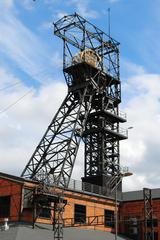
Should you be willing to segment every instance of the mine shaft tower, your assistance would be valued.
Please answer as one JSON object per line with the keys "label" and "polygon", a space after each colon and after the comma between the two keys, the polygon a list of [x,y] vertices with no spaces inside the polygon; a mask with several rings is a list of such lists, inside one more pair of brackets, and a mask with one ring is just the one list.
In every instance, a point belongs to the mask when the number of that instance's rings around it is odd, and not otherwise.
{"label": "mine shaft tower", "polygon": [[25,168],[22,174],[23,177],[45,182],[50,181],[55,185],[64,188],[68,187],[81,139],[83,139],[85,147],[85,171],[83,181],[106,187],[106,182],[113,177],[118,175],[120,171],[119,148],[119,141],[127,138],[127,131],[121,129],[119,125],[126,121],[126,116],[119,111],[119,105],[121,101],[121,87],[119,69],[119,43],[76,13],[72,15],[65,16],[54,24],[54,34],[63,40],[63,70],[68,88],[68,93],[32,156]]}

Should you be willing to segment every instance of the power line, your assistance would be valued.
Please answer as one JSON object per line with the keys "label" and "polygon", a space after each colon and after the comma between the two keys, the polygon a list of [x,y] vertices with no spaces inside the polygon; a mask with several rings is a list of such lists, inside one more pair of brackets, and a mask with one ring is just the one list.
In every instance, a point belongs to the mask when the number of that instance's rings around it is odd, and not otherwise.
{"label": "power line", "polygon": [[19,81],[14,83],[13,83],[5,87],[1,88],[0,87],[0,91],[2,91],[13,87],[19,85],[23,83]]}
{"label": "power line", "polygon": [[27,92],[22,96],[14,102],[13,103],[9,105],[5,108],[0,111],[0,115],[1,114],[5,112],[14,106],[19,102],[30,93],[34,90],[32,89]]}

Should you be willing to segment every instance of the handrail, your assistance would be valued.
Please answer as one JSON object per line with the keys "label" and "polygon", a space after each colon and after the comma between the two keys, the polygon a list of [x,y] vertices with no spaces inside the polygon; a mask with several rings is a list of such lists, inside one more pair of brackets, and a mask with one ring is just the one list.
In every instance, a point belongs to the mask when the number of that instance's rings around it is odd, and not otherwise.
{"label": "handrail", "polygon": [[119,116],[124,119],[127,119],[127,114],[125,112],[119,111]]}
{"label": "handrail", "polygon": [[104,220],[104,215],[100,215],[96,216],[88,216],[84,218],[83,217],[79,217],[79,218],[76,222],[75,218],[67,218],[63,219],[63,227],[70,227],[85,226],[103,225],[104,225],[105,221]]}

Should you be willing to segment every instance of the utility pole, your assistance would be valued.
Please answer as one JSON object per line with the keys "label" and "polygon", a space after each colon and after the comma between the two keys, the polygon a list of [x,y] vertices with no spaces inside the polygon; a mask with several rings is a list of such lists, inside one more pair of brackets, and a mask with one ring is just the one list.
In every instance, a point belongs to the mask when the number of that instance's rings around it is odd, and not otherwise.
{"label": "utility pole", "polygon": [[127,170],[126,172],[122,173],[120,171],[119,175],[115,176],[113,183],[115,182],[114,187],[111,192],[114,191],[115,191],[115,240],[119,239],[118,238],[118,213],[117,204],[117,200],[118,186],[122,183],[122,179],[125,177],[128,177],[133,175],[133,173],[132,173]]}

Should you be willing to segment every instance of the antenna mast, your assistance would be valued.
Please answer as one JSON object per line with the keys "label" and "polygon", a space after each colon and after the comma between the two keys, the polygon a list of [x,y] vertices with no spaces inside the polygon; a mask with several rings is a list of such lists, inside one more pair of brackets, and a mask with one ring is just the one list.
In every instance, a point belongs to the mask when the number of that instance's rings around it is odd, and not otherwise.
{"label": "antenna mast", "polygon": [[108,34],[110,38],[110,8],[108,8]]}

